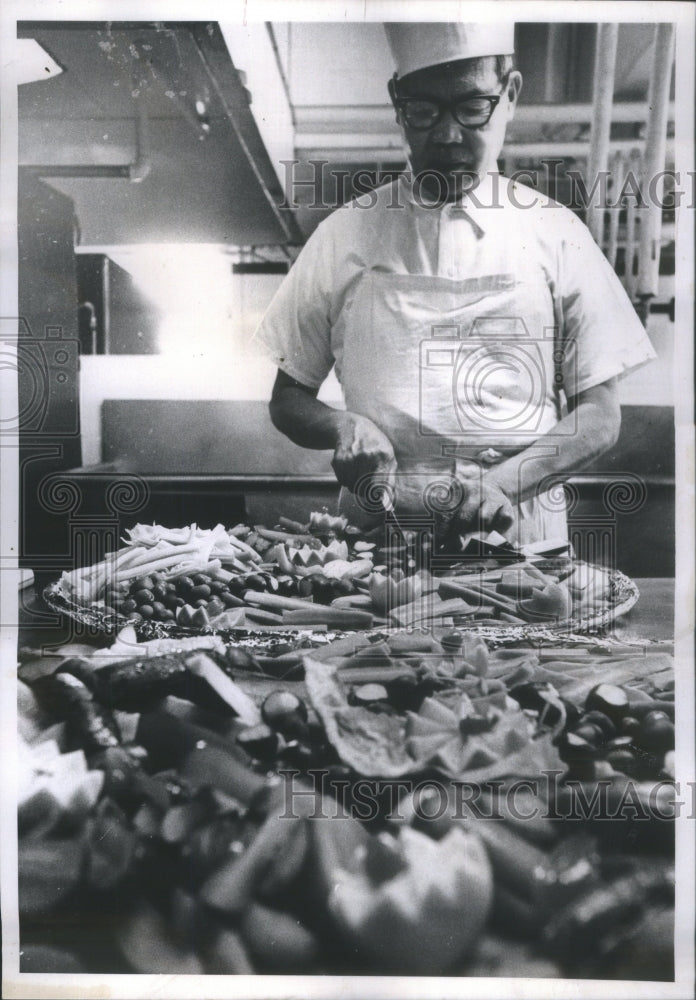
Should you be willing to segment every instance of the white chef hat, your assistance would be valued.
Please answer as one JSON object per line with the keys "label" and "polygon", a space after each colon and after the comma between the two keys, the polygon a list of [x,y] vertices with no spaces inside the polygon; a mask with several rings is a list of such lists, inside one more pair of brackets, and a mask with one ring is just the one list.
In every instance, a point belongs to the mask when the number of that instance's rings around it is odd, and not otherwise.
{"label": "white chef hat", "polygon": [[473,23],[451,22],[424,23],[420,22],[388,22],[384,26],[398,76],[403,76],[424,68],[458,60],[488,56],[508,55],[514,53],[514,24],[510,22],[496,23]]}

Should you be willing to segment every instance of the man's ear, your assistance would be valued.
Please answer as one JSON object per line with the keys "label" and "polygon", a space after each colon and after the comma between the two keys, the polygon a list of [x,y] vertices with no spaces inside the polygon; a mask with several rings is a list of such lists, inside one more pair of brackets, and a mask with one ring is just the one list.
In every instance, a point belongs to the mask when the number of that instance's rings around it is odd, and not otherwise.
{"label": "man's ear", "polygon": [[509,76],[507,87],[508,104],[507,119],[511,120],[514,116],[518,99],[522,88],[523,80],[521,73],[517,70],[512,70]]}

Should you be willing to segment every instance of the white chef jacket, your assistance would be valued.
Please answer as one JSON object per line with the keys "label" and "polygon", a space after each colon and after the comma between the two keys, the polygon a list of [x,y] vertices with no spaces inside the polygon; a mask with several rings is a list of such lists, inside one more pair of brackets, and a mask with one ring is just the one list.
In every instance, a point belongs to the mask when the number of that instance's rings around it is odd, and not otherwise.
{"label": "white chef jacket", "polygon": [[364,270],[374,269],[403,274],[466,278],[499,271],[502,250],[510,250],[537,258],[546,276],[560,338],[565,344],[573,342],[573,373],[566,371],[565,395],[574,395],[655,358],[655,352],[616,274],[581,220],[570,210],[524,185],[493,174],[462,204],[428,205],[414,195],[407,174],[399,179],[341,207],[317,226],[267,310],[255,337],[279,368],[304,385],[318,389],[334,366],[341,382],[345,330],[337,321],[350,298],[352,285]]}
{"label": "white chef jacket", "polygon": [[[346,405],[376,421],[392,440],[400,467],[416,455],[412,469],[425,470],[442,471],[443,442],[453,441],[458,454],[470,444],[470,457],[511,453],[529,446],[533,416],[526,407],[524,428],[506,432],[504,407],[501,422],[477,434],[474,420],[457,444],[457,426],[461,426],[461,384],[455,394],[459,412],[448,422],[448,393],[452,395],[452,367],[439,375],[418,352],[420,312],[430,319],[422,334],[437,337],[438,355],[443,356],[441,332],[427,303],[443,303],[443,329],[446,335],[448,316],[476,314],[478,296],[494,303],[484,322],[498,326],[491,364],[487,346],[481,371],[492,371],[494,388],[488,403],[515,403],[521,373],[536,366],[532,353],[527,366],[495,362],[506,353],[505,336],[516,310],[515,275],[520,274],[520,320],[532,325],[524,334],[540,345],[542,391],[528,390],[539,401],[540,437],[565,413],[566,399],[655,357],[652,346],[618,278],[582,222],[572,212],[527,187],[494,174],[460,203],[433,205],[416,196],[407,175],[337,210],[316,229],[269,307],[256,336],[279,368],[304,385],[319,388],[333,366],[347,396]],[[522,543],[542,536],[557,525],[542,505],[530,503],[518,515],[527,524],[516,536]],[[476,321],[461,333],[469,351],[476,338]],[[464,368],[464,385],[477,379],[475,351],[471,368]],[[495,294],[506,308],[498,323]],[[400,315],[403,319],[403,355],[400,342]],[[420,390],[429,383],[429,398]]]}

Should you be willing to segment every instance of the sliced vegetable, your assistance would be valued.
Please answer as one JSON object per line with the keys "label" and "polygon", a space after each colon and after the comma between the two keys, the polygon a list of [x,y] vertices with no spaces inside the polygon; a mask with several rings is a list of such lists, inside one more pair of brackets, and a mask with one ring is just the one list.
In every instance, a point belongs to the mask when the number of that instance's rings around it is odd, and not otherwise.
{"label": "sliced vegetable", "polygon": [[205,952],[204,960],[206,973],[220,975],[251,975],[255,971],[246,948],[238,934],[229,928],[222,928],[213,938]]}
{"label": "sliced vegetable", "polygon": [[243,940],[253,958],[261,965],[271,971],[297,971],[308,968],[317,955],[319,950],[317,939],[298,919],[286,913],[252,902],[245,910],[240,923],[240,932]]}
{"label": "sliced vegetable", "polygon": [[310,600],[297,598],[288,597],[251,590],[246,590],[243,595],[243,600],[248,604],[257,605],[267,610],[274,611],[288,611],[295,610],[306,611]]}
{"label": "sliced vegetable", "polygon": [[202,679],[227,703],[244,723],[248,725],[257,725],[261,720],[261,716],[255,704],[234,681],[233,682],[206,653],[192,653],[187,656],[186,663],[187,668],[193,675]]}
{"label": "sliced vegetable", "polygon": [[282,618],[283,623],[291,626],[323,624],[337,628],[350,629],[368,629],[372,627],[373,619],[372,614],[358,609],[353,610],[341,609],[330,607],[309,607],[305,610],[284,611]]}
{"label": "sliced vegetable", "polygon": [[409,828],[401,828],[392,845],[387,866],[383,849],[377,858],[370,848],[371,837],[350,820],[323,819],[311,823],[319,865],[327,884],[329,913],[340,929],[381,973],[443,974],[472,949],[490,912],[493,890],[491,868],[480,839],[459,830],[451,830],[440,843]]}
{"label": "sliced vegetable", "polygon": [[77,836],[69,839],[48,839],[36,841],[27,840],[19,845],[18,860],[19,898],[19,912],[23,917],[47,912],[66,901],[79,884],[82,873],[85,846],[83,838]]}
{"label": "sliced vegetable", "polygon": [[180,942],[173,937],[168,922],[160,912],[141,898],[135,908],[120,927],[117,940],[121,951],[135,973],[144,974],[161,974],[200,975],[204,972],[202,962],[194,952],[183,949]]}
{"label": "sliced vegetable", "polygon": [[77,733],[82,744],[88,753],[119,745],[119,739],[116,725],[112,717],[94,699],[86,685],[71,673],[59,673],[38,678],[33,687],[41,705],[53,714],[65,720],[73,731]]}
{"label": "sliced vegetable", "polygon": [[274,800],[269,810],[269,814],[250,844],[242,854],[227,861],[208,878],[201,888],[201,898],[207,905],[226,914],[238,916],[244,912],[257,888],[270,874],[293,834],[293,825],[302,821],[302,815],[311,815],[319,805],[309,794],[298,794],[293,799],[293,815],[286,815],[285,792],[280,788],[280,804]]}

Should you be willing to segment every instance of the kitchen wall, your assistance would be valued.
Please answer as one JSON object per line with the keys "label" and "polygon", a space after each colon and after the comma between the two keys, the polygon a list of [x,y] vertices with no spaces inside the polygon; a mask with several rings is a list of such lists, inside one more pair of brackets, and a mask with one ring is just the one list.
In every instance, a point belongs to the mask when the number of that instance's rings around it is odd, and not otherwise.
{"label": "kitchen wall", "polygon": [[[99,463],[103,459],[102,425],[102,403],[108,399],[206,401],[217,400],[269,400],[276,369],[253,343],[253,334],[283,275],[232,275],[229,259],[224,258],[220,274],[229,289],[220,301],[217,315],[212,309],[207,312],[194,301],[190,315],[176,309],[169,313],[169,329],[164,329],[161,353],[146,355],[94,355],[81,357],[80,370],[80,396],[83,464],[87,466]],[[334,405],[342,405],[340,389],[333,374],[322,389],[320,397]],[[163,293],[162,303],[178,294],[185,299],[186,288],[175,289],[166,273],[159,283]],[[191,457],[191,472],[195,472],[195,457]],[[122,263],[128,255],[116,255]],[[142,433],[151,433],[151,429],[141,428]]]}

